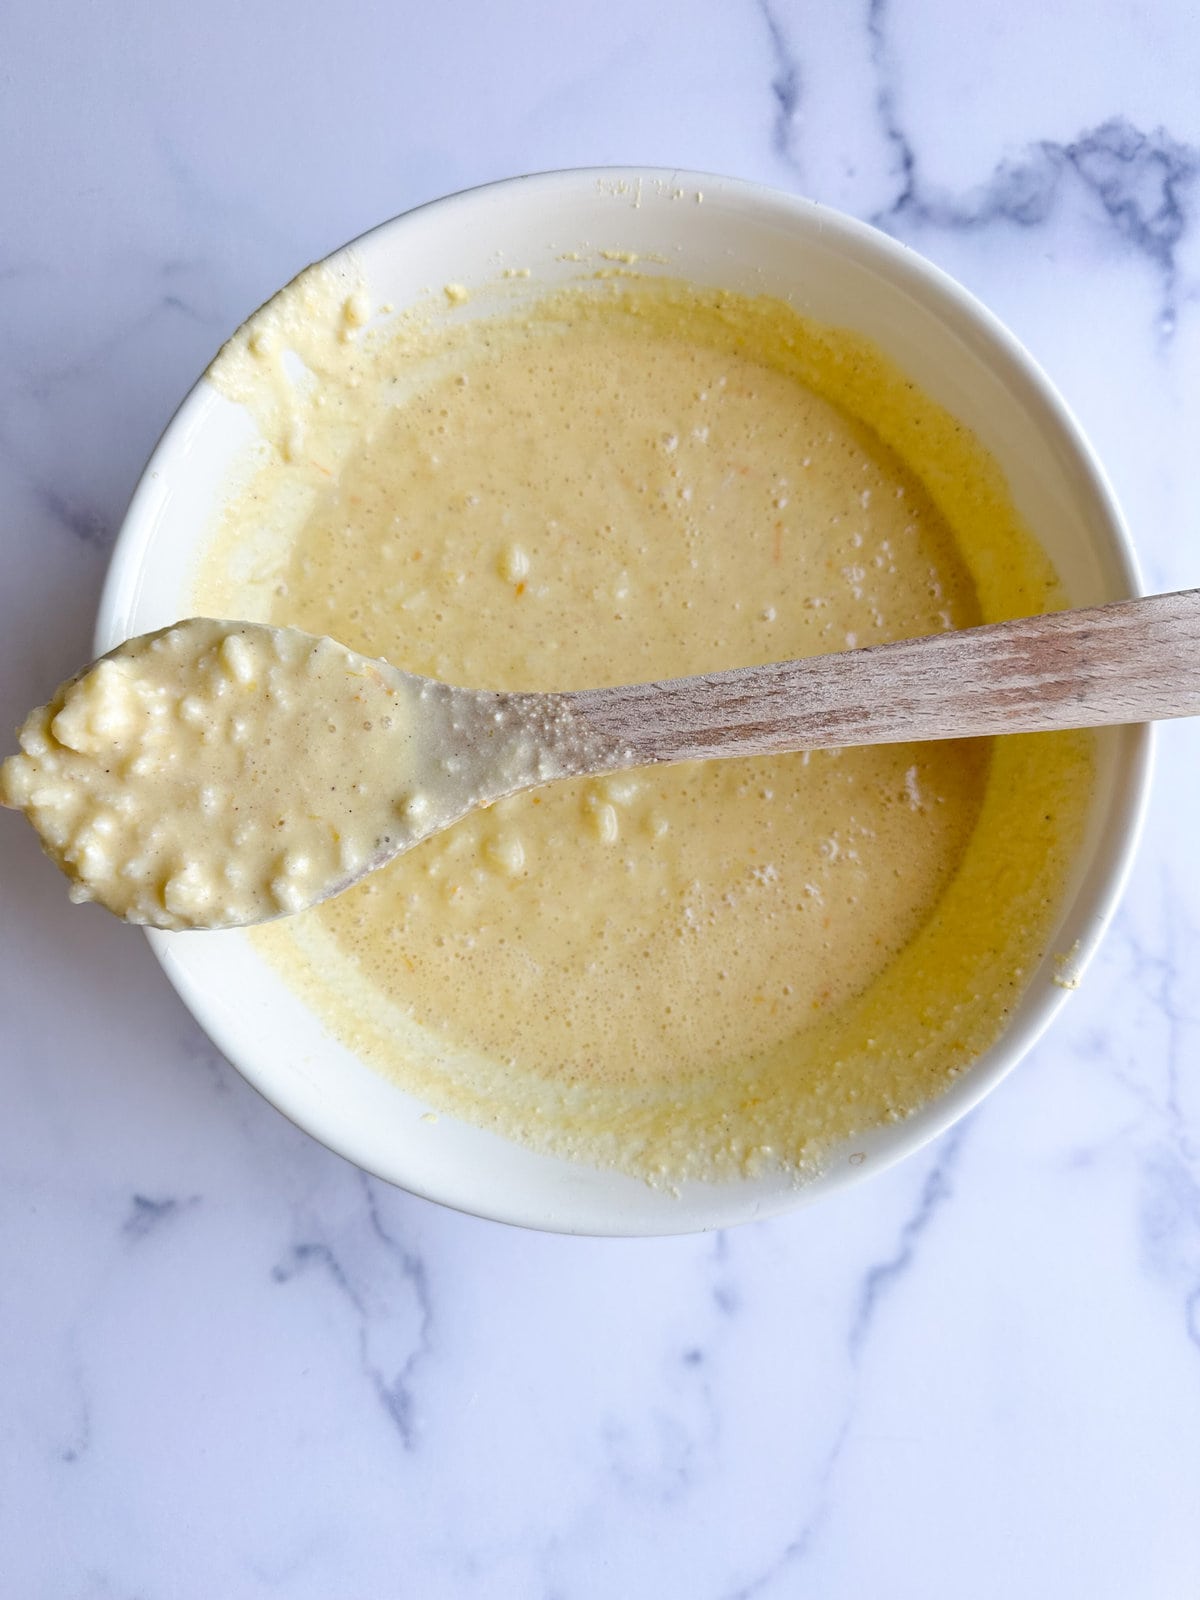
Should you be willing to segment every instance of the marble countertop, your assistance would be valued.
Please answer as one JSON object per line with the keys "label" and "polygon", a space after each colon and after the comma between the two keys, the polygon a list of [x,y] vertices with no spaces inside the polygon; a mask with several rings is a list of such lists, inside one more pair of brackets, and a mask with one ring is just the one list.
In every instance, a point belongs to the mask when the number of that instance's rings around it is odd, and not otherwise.
{"label": "marble countertop", "polygon": [[[260,1102],[194,1026],[141,939],[92,910],[75,911],[19,818],[0,816],[0,1593],[18,1600],[362,1597],[725,1600],[882,1595],[1176,1600],[1200,1590],[1200,725],[1165,727],[1147,835],[1120,916],[1076,997],[1040,1047],[979,1111],[914,1160],[816,1208],[723,1235],[630,1243],[536,1236],[458,1216],[366,1179]],[[813,0],[582,0],[559,6],[465,0],[452,11],[313,1],[104,6],[12,8],[5,23],[0,253],[0,726],[15,721],[85,657],[108,551],[142,464],[166,418],[222,337],[297,268],[372,224],[436,194],[523,170],[624,161],[727,171],[805,193],[872,220],[960,277],[1004,318],[1059,384],[1107,463],[1155,589],[1200,583],[1196,436],[1200,403],[1200,16],[1187,0],[1135,7],[1112,0],[884,0],[826,7]]]}

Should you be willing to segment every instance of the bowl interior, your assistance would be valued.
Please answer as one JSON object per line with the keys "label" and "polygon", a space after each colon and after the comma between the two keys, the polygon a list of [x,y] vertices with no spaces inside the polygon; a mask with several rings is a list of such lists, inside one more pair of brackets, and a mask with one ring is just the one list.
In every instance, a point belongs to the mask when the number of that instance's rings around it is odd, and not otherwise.
{"label": "bowl interior", "polygon": [[[603,251],[637,255],[637,270],[787,298],[805,315],[864,333],[988,445],[1006,474],[1016,503],[1055,563],[1074,605],[1100,604],[1138,591],[1132,556],[1113,498],[1084,440],[1048,384],[1004,329],[956,285],[900,245],[825,208],[740,182],[679,173],[611,170],[560,173],[514,180],[440,201],[384,225],[331,257],[331,264],[364,281],[373,304],[436,304],[448,282],[484,290],[511,268],[530,274],[504,282],[509,300],[575,281]],[[863,1136],[802,1189],[779,1176],[667,1192],[632,1178],[539,1155],[447,1116],[422,1121],[428,1108],[368,1068],[331,1035],[238,932],[149,936],[167,973],[202,1025],[255,1086],[312,1135],[366,1168],[415,1192],[483,1216],[562,1231],[625,1234],[677,1232],[724,1225],[776,1212],[869,1174],[917,1147],[968,1110],[1029,1047],[1066,996],[1053,977],[1053,952],[1076,948],[1076,965],[1086,962],[1113,908],[1136,833],[1148,773],[1148,729],[1124,727],[1101,735],[1095,801],[1056,937],[1003,1037],[944,1096],[905,1122]],[[249,470],[258,436],[248,414],[201,379],[170,423],[136,491],[116,547],[98,621],[97,650],[186,615],[195,566],[234,484]]]}

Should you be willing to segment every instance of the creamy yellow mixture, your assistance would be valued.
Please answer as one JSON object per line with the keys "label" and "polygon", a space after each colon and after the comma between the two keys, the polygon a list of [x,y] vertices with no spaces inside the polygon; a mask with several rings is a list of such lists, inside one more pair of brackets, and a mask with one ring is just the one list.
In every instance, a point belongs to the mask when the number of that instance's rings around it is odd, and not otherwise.
{"label": "creamy yellow mixture", "polygon": [[[669,676],[836,650],[1052,608],[1063,603],[1053,571],[1018,519],[997,469],[975,441],[859,338],[811,325],[781,304],[620,277],[551,298],[530,312],[362,338],[362,309],[341,284],[308,276],[297,289],[244,334],[214,368],[214,380],[256,409],[272,447],[205,559],[194,596],[198,609],[288,623],[448,682],[516,690],[565,689]],[[994,1039],[1050,936],[1089,800],[1090,737],[1068,734],[719,762],[570,783],[506,800],[427,841],[346,895],[252,937],[350,1046],[431,1103],[538,1146],[660,1178],[722,1177],[774,1164],[802,1171],[838,1140],[927,1102]],[[315,383],[290,383],[278,363],[289,320]]]}
{"label": "creamy yellow mixture", "polygon": [[419,689],[337,645],[295,631],[195,619],[127,643],[60,688],[51,703],[32,712],[18,734],[22,753],[0,765],[0,803],[24,808],[52,858],[72,880],[71,899],[97,901],[128,921],[169,929],[231,926],[293,911],[334,891],[401,840],[429,803],[413,769],[421,723]]}

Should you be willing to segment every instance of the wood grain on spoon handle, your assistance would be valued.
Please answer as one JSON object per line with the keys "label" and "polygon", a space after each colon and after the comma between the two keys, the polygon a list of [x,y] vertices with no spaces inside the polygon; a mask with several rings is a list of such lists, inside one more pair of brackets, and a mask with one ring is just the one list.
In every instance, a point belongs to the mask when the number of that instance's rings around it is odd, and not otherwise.
{"label": "wood grain on spoon handle", "polygon": [[1077,610],[1044,615],[841,653],[673,680],[581,692],[567,697],[592,730],[629,748],[632,764],[782,752],[796,749],[967,737],[1146,721],[1200,713],[1200,593],[1199,589]]}

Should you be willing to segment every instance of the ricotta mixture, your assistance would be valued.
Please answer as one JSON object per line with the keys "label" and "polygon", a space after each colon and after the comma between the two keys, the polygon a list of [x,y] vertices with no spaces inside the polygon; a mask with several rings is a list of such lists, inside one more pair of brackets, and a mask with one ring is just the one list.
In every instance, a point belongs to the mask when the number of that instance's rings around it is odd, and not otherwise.
{"label": "ricotta mixture", "polygon": [[[0,802],[24,809],[52,858],[72,880],[71,899],[97,901],[129,921],[169,929],[230,926],[294,910],[335,891],[396,842],[428,800],[403,778],[412,758],[418,698],[398,673],[387,680],[372,663],[333,643],[293,631],[196,619],[126,643],[60,689],[49,704],[32,712],[18,734],[22,752],[0,766]],[[379,781],[381,761],[400,777],[397,785]],[[374,753],[374,769],[364,766],[364,749]]]}
{"label": "ricotta mixture", "polygon": [[[665,677],[853,647],[1062,606],[1057,578],[1015,513],[1000,472],[976,441],[859,337],[807,323],[786,305],[615,273],[506,314],[442,302],[429,326],[400,321],[368,333],[354,285],[320,268],[259,316],[214,367],[213,380],[255,411],[267,441],[261,466],[207,552],[194,590],[197,609],[293,624],[445,681],[535,692]],[[925,1104],[993,1041],[1051,938],[1090,798],[1091,736],[1061,734],[706,763],[575,781],[505,800],[423,843],[343,896],[250,937],[346,1043],[429,1104],[548,1150],[670,1182],[779,1167],[801,1174],[852,1134]],[[304,368],[319,379],[287,377],[278,338],[301,296]]]}

